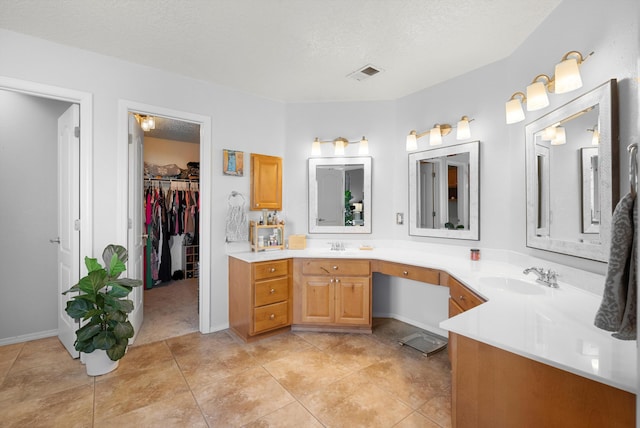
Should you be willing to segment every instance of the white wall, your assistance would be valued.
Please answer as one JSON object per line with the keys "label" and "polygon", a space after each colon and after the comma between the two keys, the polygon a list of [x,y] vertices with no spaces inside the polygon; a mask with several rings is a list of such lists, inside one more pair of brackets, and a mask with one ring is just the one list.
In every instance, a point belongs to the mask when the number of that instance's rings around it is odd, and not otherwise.
{"label": "white wall", "polygon": [[[123,99],[174,110],[194,113],[212,118],[212,139],[203,143],[212,145],[213,178],[210,195],[204,195],[211,201],[211,315],[210,326],[214,329],[224,328],[228,323],[227,259],[224,235],[224,221],[227,205],[227,197],[232,190],[241,191],[248,199],[250,170],[246,167],[244,177],[223,176],[222,171],[222,148],[231,148],[242,151],[284,156],[284,107],[281,103],[252,96],[217,85],[182,77],[177,75],[4,30],[0,30],[0,75],[13,78],[92,93],[94,102],[93,137],[94,162],[93,167],[94,254],[100,254],[106,244],[114,242],[119,215],[114,212],[115,201],[119,198],[116,177],[117,166],[118,100]],[[12,289],[10,293],[20,296],[24,290]],[[48,330],[57,328],[54,323],[40,328]],[[125,246],[127,242],[115,242]]]}
{"label": "white wall", "polygon": [[[513,54],[505,59],[392,102],[303,104],[287,106],[287,154],[285,171],[291,174],[285,178],[285,194],[300,196],[284,206],[298,221],[294,233],[307,233],[305,217],[305,184],[300,181],[314,136],[329,140],[340,135],[352,138],[364,133],[368,138],[374,167],[373,198],[373,238],[409,239],[413,241],[444,243],[462,246],[511,250],[593,272],[604,274],[607,264],[526,247],[525,154],[525,125],[612,78],[618,79],[620,98],[620,175],[622,195],[628,190],[626,146],[637,133],[638,119],[638,89],[636,69],[639,49],[639,6],[636,0],[616,0],[612,2],[565,0]],[[413,129],[423,132],[437,123],[455,124],[463,114],[472,117],[472,140],[481,140],[480,195],[480,242],[408,236],[408,225],[396,226],[394,212],[408,212],[408,156],[404,149],[406,135]],[[514,91],[523,91],[537,73],[553,74],[555,64],[570,50],[596,53],[581,66],[584,85],[580,90],[561,95],[551,94],[551,105],[543,110],[529,113],[525,121],[514,125],[505,125],[504,105]],[[374,310],[385,310],[376,299],[388,299],[386,307],[405,314],[440,313],[447,297],[434,292],[427,299],[401,279],[393,278],[374,289]],[[453,133],[444,138],[444,145],[458,144]],[[428,149],[428,137],[418,140],[419,150]]]}
{"label": "white wall", "polygon": [[[236,190],[249,197],[249,173],[248,164],[243,177],[223,176],[221,148],[280,156],[284,158],[283,215],[287,222],[286,233],[307,233],[307,163],[313,138],[330,139],[342,136],[354,141],[364,135],[369,139],[370,152],[373,159],[372,235],[350,238],[405,239],[422,242],[444,242],[456,245],[507,249],[597,272],[604,272],[605,264],[527,248],[525,236],[524,125],[611,78],[619,79],[621,123],[621,190],[626,192],[626,146],[637,133],[638,111],[637,74],[639,5],[636,0],[598,1],[565,0],[511,56],[503,60],[398,100],[380,102],[283,104],[251,96],[226,88],[7,31],[0,29],[0,75],[94,93],[94,253],[98,254],[116,234],[116,217],[112,207],[118,191],[115,179],[118,99],[125,99],[211,117],[213,125],[212,150],[213,179],[211,195],[212,233],[211,328],[223,328],[227,323],[227,265],[224,241],[224,222],[229,192]],[[472,117],[472,140],[481,140],[480,242],[408,237],[407,225],[395,225],[395,213],[408,211],[407,154],[404,150],[405,138],[410,130],[424,131],[437,123],[455,123],[463,114]],[[597,51],[582,67],[584,86],[580,91],[560,96],[552,95],[548,109],[529,114],[525,122],[508,126],[504,122],[504,103],[513,92],[524,89],[537,73],[553,73],[553,67],[568,50]],[[443,303],[437,300],[419,309],[427,311]],[[347,155],[357,155],[357,146],[347,147]],[[455,144],[454,134],[445,138],[445,145]],[[427,140],[419,140],[420,148],[426,148]],[[363,84],[376,84],[374,78]]]}
{"label": "white wall", "polygon": [[57,329],[57,302],[58,298],[57,269],[57,244],[48,242],[58,234],[57,143],[57,120],[71,104],[65,102],[43,99],[27,95],[0,90],[0,181],[3,185],[0,207],[0,223],[3,247],[0,263],[2,297],[0,301],[0,339],[8,338]]}

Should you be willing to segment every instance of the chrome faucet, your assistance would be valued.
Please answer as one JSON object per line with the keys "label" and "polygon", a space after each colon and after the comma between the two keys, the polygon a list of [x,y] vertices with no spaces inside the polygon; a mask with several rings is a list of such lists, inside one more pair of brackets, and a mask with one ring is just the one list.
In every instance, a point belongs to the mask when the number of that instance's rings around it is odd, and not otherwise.
{"label": "chrome faucet", "polygon": [[345,251],[345,247],[343,242],[339,241],[337,242],[332,242],[331,245],[331,250],[334,251]]}
{"label": "chrome faucet", "polygon": [[536,282],[551,288],[559,288],[557,281],[558,273],[550,269],[546,270],[546,272],[543,268],[535,267],[530,267],[523,271],[524,274],[535,273],[537,277]]}

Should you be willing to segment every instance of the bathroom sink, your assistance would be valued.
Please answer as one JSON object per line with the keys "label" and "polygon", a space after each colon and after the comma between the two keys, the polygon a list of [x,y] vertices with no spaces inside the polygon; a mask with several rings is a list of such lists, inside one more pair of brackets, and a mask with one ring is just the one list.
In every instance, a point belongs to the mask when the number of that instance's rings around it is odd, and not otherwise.
{"label": "bathroom sink", "polygon": [[480,279],[480,283],[482,288],[502,291],[519,294],[532,295],[536,295],[545,294],[545,290],[542,286],[535,283],[514,278],[508,277],[485,277]]}

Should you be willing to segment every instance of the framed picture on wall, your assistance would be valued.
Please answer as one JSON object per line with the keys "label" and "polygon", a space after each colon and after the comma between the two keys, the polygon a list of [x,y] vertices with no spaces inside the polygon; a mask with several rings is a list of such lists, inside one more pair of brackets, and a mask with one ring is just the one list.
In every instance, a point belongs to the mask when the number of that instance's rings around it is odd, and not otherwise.
{"label": "framed picture on wall", "polygon": [[223,149],[223,174],[228,175],[239,176],[243,176],[243,152],[225,149]]}

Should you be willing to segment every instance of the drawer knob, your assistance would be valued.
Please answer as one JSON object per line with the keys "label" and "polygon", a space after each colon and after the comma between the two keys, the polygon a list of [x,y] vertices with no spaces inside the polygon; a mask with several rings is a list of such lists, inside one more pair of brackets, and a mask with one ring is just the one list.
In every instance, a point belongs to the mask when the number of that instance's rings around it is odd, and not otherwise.
{"label": "drawer knob", "polygon": [[334,265],[333,268],[333,270],[338,270],[338,266],[336,265]]}
{"label": "drawer knob", "polygon": [[459,298],[459,300],[465,300],[465,297],[462,295],[460,295]]}
{"label": "drawer knob", "polygon": [[268,270],[272,273],[276,271],[277,270],[273,267]]}
{"label": "drawer knob", "polygon": [[403,275],[406,276],[409,274],[408,271],[403,271]]}
{"label": "drawer knob", "polygon": [[275,318],[275,314],[270,314],[269,318],[270,320],[274,320]]}
{"label": "drawer knob", "polygon": [[271,294],[275,293],[275,289],[271,288],[273,289],[270,289],[270,294]]}

